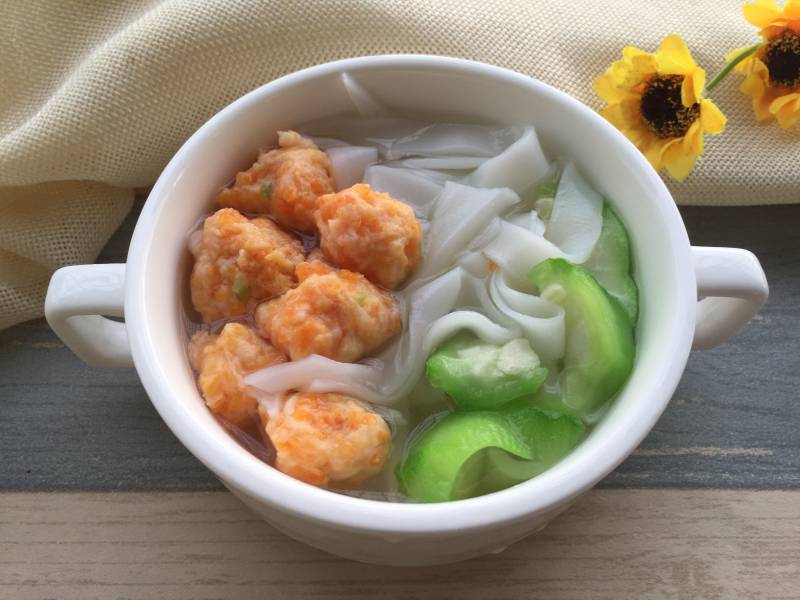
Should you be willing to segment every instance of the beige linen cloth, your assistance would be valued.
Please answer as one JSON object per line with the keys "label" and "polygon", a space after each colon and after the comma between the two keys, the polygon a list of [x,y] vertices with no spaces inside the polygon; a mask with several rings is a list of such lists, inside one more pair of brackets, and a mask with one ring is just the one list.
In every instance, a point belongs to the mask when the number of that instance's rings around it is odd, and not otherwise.
{"label": "beige linen cloth", "polygon": [[[730,50],[756,41],[755,30],[742,19],[740,0],[653,0],[649,2],[585,0],[159,0],[4,0],[0,5],[0,328],[41,315],[44,295],[52,270],[67,264],[91,262],[131,207],[135,189],[151,185],[174,152],[204,121],[240,95],[279,76],[315,64],[350,56],[393,53],[427,53],[462,57],[500,65],[541,79],[598,108],[590,83],[630,43],[652,51],[667,33],[683,35],[700,64],[712,75]],[[737,91],[740,76],[734,73],[713,95],[730,120],[725,136],[707,140],[706,156],[685,183],[669,183],[678,203],[731,205],[800,202],[800,134],[773,125],[756,125],[747,99]]]}

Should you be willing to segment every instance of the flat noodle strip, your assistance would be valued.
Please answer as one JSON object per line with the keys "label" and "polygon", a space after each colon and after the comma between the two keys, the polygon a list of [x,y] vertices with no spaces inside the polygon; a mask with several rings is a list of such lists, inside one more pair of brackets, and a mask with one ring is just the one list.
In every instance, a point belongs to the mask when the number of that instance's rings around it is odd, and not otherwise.
{"label": "flat noodle strip", "polygon": [[545,237],[559,247],[571,262],[581,264],[587,260],[599,238],[602,227],[603,197],[591,187],[579,173],[574,163],[567,163],[560,178],[553,204],[552,212],[545,231]]}
{"label": "flat noodle strip", "polygon": [[482,157],[466,156],[444,156],[442,157],[415,157],[389,161],[385,163],[388,166],[403,168],[436,170],[451,171],[469,171],[475,169],[488,160]]}
{"label": "flat noodle strip", "polygon": [[367,168],[364,174],[364,181],[376,190],[387,193],[411,206],[418,217],[428,219],[433,210],[436,198],[442,193],[444,181],[440,183],[419,174],[416,170],[389,167],[382,165],[372,165]]}
{"label": "flat noodle strip", "polygon": [[508,188],[480,189],[451,182],[447,182],[442,193],[436,201],[429,230],[424,241],[423,256],[423,266],[416,275],[416,279],[424,279],[445,271],[455,263],[461,253],[468,248],[473,240],[486,230],[488,224],[496,217],[520,202],[519,196]]}
{"label": "flat noodle strip", "polygon": [[440,123],[427,126],[392,143],[387,153],[387,158],[392,160],[414,156],[421,157],[438,157],[467,156],[489,158],[496,156],[501,153],[518,139],[523,131],[517,127],[499,128],[465,124],[444,124]]}
{"label": "flat noodle strip", "polygon": [[491,277],[489,285],[490,296],[499,309],[517,324],[533,349],[543,361],[551,361],[561,358],[564,354],[566,336],[565,331],[565,313],[563,308],[547,301],[540,297],[518,291],[509,286],[501,272],[495,272]]}
{"label": "flat noodle strip", "polygon": [[566,258],[565,254],[554,244],[548,240],[533,233],[529,230],[505,221],[501,221],[501,230],[482,250],[485,255],[501,268],[508,278],[516,287],[525,291],[532,291],[532,286],[527,280],[528,273],[535,265],[549,258]]}
{"label": "flat noodle strip", "polygon": [[533,127],[526,127],[522,136],[514,143],[501,153],[480,165],[465,181],[470,185],[485,188],[509,187],[521,195],[531,188],[548,174],[551,168],[545,156]]}
{"label": "flat noodle strip", "polygon": [[365,171],[369,165],[376,163],[378,159],[378,153],[376,148],[368,146],[340,146],[326,149],[331,165],[331,170],[336,190],[340,191],[364,180]]}

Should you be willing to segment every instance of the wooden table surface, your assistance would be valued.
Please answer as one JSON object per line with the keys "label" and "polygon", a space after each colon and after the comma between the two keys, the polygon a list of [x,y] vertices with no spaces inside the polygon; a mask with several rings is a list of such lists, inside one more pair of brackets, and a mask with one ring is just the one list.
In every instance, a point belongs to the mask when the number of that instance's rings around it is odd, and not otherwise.
{"label": "wooden table surface", "polygon": [[[759,255],[771,285],[771,301],[747,329],[720,348],[691,355],[682,381],[668,409],[641,447],[601,484],[539,534],[498,555],[435,569],[399,569],[358,565],[293,542],[255,517],[227,492],[214,477],[177,442],[153,409],[133,370],[105,370],[86,367],[62,345],[42,320],[27,322],[0,333],[0,598],[138,598],[357,597],[379,594],[386,598],[800,598],[800,277],[800,207],[794,206],[681,209],[694,244],[745,247]],[[99,262],[123,262],[139,205],[102,253]]]}

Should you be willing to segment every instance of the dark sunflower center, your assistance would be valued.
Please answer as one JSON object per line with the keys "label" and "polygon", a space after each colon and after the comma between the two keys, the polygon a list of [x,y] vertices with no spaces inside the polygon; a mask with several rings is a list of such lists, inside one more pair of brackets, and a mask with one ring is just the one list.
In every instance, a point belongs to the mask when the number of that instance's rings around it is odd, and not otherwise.
{"label": "dark sunflower center", "polygon": [[654,134],[661,138],[679,137],[685,135],[691,125],[698,117],[700,110],[697,103],[690,107],[684,106],[681,99],[681,87],[684,77],[680,75],[654,75],[647,82],[641,98],[640,110],[643,121]]}
{"label": "dark sunflower center", "polygon": [[771,83],[782,86],[793,87],[800,86],[800,34],[788,30],[768,42],[766,50],[766,62]]}

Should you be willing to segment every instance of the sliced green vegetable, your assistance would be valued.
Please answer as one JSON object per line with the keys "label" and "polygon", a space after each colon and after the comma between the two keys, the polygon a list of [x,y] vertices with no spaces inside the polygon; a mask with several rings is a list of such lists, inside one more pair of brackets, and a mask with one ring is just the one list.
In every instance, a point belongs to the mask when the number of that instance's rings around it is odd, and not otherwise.
{"label": "sliced green vegetable", "polygon": [[581,413],[573,408],[564,403],[560,394],[553,391],[546,390],[543,385],[532,400],[534,405],[544,410],[548,410],[565,413],[580,419]]}
{"label": "sliced green vegetable", "polygon": [[584,426],[578,419],[552,411],[542,410],[523,401],[513,403],[498,411],[484,411],[453,413],[438,422],[421,435],[397,470],[397,476],[406,492],[420,502],[438,502],[465,498],[500,490],[535,476],[553,465],[577,445],[584,433]]}
{"label": "sliced green vegetable", "polygon": [[[475,454],[486,448],[498,448],[520,458],[532,459],[530,448],[520,440],[506,419],[498,413],[483,411],[479,412],[453,413],[438,422],[420,437],[398,468],[397,477],[408,495],[422,502],[441,502],[467,496],[466,482],[461,481],[458,496],[454,495],[454,488],[460,470]],[[479,478],[482,472],[473,465],[474,477]]]}
{"label": "sliced green vegetable", "polygon": [[585,426],[579,418],[556,410],[547,410],[526,401],[510,404],[501,411],[530,449],[532,458],[528,460],[521,459],[497,449],[485,449],[487,465],[482,478],[476,480],[472,495],[479,495],[501,490],[531,478],[545,471],[566,456],[584,438]]}
{"label": "sliced green vegetable", "polygon": [[513,400],[534,394],[547,377],[548,370],[541,367],[539,358],[525,338],[518,338],[500,346],[485,342],[470,332],[462,332],[447,341],[432,354],[426,363],[426,373],[431,385],[449,395],[459,409],[469,410],[496,409]]}
{"label": "sliced green vegetable", "polygon": [[606,201],[603,212],[603,223],[600,237],[590,257],[582,266],[592,274],[611,296],[621,303],[628,314],[632,323],[636,323],[638,316],[638,292],[637,287],[631,275],[630,244],[627,232],[623,224],[611,206]]}
{"label": "sliced green vegetable", "polygon": [[619,303],[610,296],[588,271],[563,259],[548,259],[535,266],[529,274],[529,279],[540,291],[541,296],[564,307],[566,322],[566,348],[560,380],[562,401],[583,416],[590,414],[617,393],[627,379],[632,369],[634,357],[633,327],[628,315]]}
{"label": "sliced green vegetable", "polygon": [[271,197],[273,190],[273,184],[271,181],[267,181],[261,184],[260,190],[260,194],[267,200],[271,199]]}
{"label": "sliced green vegetable", "polygon": [[238,272],[235,277],[232,286],[232,291],[239,301],[244,302],[248,300],[250,293],[250,285],[247,277],[243,272]]}
{"label": "sliced green vegetable", "polygon": [[537,472],[541,472],[548,468],[572,449],[580,440],[584,432],[584,426],[580,419],[555,410],[546,410],[536,406],[527,401],[518,401],[504,408],[501,412],[530,447]]}

